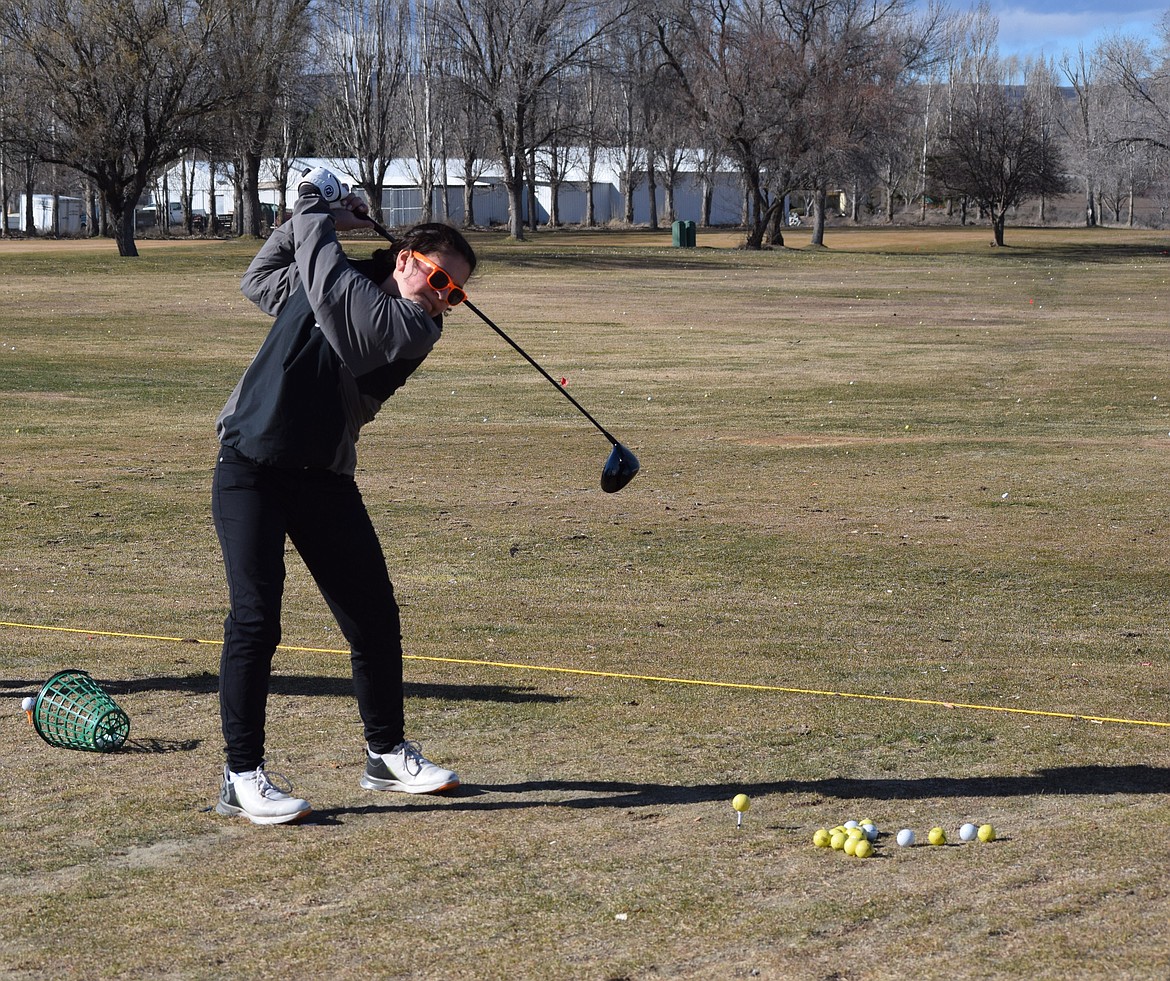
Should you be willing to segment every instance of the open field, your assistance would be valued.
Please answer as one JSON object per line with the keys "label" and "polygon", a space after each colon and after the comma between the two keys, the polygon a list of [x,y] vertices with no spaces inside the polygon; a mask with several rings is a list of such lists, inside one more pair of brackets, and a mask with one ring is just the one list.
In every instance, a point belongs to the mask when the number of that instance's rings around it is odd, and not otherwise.
{"label": "open field", "polygon": [[[269,705],[269,759],[318,810],[304,827],[261,829],[212,814],[222,756],[215,687],[225,590],[208,504],[216,414],[262,338],[267,322],[237,291],[256,242],[143,242],[139,260],[118,260],[111,243],[0,243],[0,739],[0,977],[599,979],[1159,978],[1170,961],[1170,627],[1170,238],[1165,233],[1008,228],[1008,249],[990,249],[988,229],[830,230],[827,246],[744,253],[732,233],[700,233],[698,250],[670,250],[668,233],[541,233],[525,244],[484,235],[471,297],[642,459],[643,473],[617,496],[597,487],[608,444],[521,359],[466,311],[451,315],[437,351],[362,436],[360,479],[404,607],[410,735],[467,781],[455,796],[423,799],[371,794],[358,788],[362,740],[338,634],[298,559],[290,554],[284,637]],[[27,726],[18,701],[67,666],[89,669],[132,717],[132,745],[110,756],[53,749]],[[873,859],[813,848],[814,830],[866,816],[883,830]],[[971,821],[996,825],[998,842],[898,849],[891,834]],[[753,799],[740,831],[728,801],[741,791]]]}

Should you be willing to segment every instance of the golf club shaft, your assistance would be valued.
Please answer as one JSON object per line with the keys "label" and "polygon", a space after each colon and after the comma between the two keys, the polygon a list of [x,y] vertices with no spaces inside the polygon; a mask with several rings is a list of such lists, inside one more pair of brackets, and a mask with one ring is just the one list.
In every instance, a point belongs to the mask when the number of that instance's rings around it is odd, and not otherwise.
{"label": "golf club shaft", "polygon": [[[468,308],[503,339],[533,367],[598,429],[612,445],[618,446],[619,442],[560,384],[537,362],[526,352],[506,333],[469,300],[464,300],[463,305]],[[394,239],[387,229],[372,219],[368,219],[375,230],[388,241],[394,243]]]}

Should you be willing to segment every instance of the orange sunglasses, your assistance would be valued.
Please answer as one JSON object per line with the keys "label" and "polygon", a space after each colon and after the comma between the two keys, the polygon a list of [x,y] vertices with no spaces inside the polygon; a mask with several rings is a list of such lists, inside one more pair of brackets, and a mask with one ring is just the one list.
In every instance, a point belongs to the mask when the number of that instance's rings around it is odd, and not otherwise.
{"label": "orange sunglasses", "polygon": [[444,290],[448,290],[445,301],[449,306],[453,307],[463,302],[467,297],[466,291],[456,285],[452,277],[440,266],[432,260],[417,251],[411,250],[412,257],[430,266],[432,270],[427,276],[426,280],[429,286],[441,295]]}

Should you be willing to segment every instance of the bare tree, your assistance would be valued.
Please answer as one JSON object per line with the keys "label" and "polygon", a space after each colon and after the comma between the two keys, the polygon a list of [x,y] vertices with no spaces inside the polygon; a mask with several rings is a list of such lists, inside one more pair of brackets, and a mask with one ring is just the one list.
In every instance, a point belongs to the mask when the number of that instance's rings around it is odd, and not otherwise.
{"label": "bare tree", "polygon": [[406,74],[406,33],[408,22],[401,0],[338,0],[327,7],[323,15],[327,26],[319,40],[324,60],[337,79],[337,93],[325,104],[334,150],[339,157],[356,157],[359,183],[365,192],[372,217],[381,221],[382,192],[388,167],[401,138],[401,107],[399,100]]}
{"label": "bare tree", "polygon": [[28,69],[28,55],[18,49],[0,32],[0,238],[7,238],[10,234],[7,218],[11,195],[23,160],[35,161],[38,155],[35,148],[39,140],[41,128],[37,117],[35,101],[30,101],[23,80]]}
{"label": "bare tree", "polygon": [[717,135],[719,143],[736,162],[745,180],[749,227],[746,247],[759,248],[788,191],[799,185],[812,191],[815,203],[813,243],[823,240],[825,191],[830,180],[843,174],[875,115],[873,110],[905,73],[923,61],[934,31],[929,28],[912,29],[905,0],[866,3],[860,0],[698,0],[679,0],[661,7],[656,32],[664,57],[679,79],[688,105],[702,127]]}
{"label": "bare tree", "polygon": [[1145,38],[1117,36],[1102,46],[1101,56],[1104,69],[1110,78],[1126,92],[1133,105],[1125,130],[1117,135],[1119,140],[1133,144],[1141,144],[1165,150],[1170,149],[1170,10],[1160,24],[1161,44],[1160,51]]}
{"label": "bare tree", "polygon": [[1063,192],[1068,187],[1058,148],[1042,126],[1042,107],[1037,104],[1035,93],[1026,87],[1008,87],[1001,77],[991,84],[968,85],[958,91],[951,131],[930,164],[934,176],[947,190],[975,201],[990,220],[996,245],[1003,246],[1007,213],[1032,196]]}
{"label": "bare tree", "polygon": [[444,150],[439,136],[442,130],[438,100],[439,66],[446,44],[439,12],[442,0],[416,0],[413,4],[406,3],[402,16],[408,20],[407,44],[408,60],[405,76],[405,112],[409,137],[417,164],[421,204],[420,221],[432,221],[433,202],[436,179],[435,162]]}
{"label": "bare tree", "polygon": [[1069,163],[1083,183],[1085,194],[1085,225],[1093,228],[1098,222],[1095,198],[1098,175],[1105,149],[1097,81],[1099,60],[1097,55],[1087,53],[1082,45],[1074,55],[1066,54],[1061,62],[1061,71],[1075,95],[1075,106],[1061,118],[1061,126],[1070,147]]}
{"label": "bare tree", "polygon": [[540,94],[563,69],[581,61],[592,42],[627,13],[628,0],[615,0],[611,3],[586,0],[451,0],[450,35],[471,74],[469,92],[479,101],[492,123],[497,152],[509,198],[509,231],[513,238],[523,239],[524,187],[527,174],[533,169],[534,131],[532,115],[537,111]]}
{"label": "bare tree", "polygon": [[[1057,135],[1060,130],[1060,119],[1063,113],[1062,98],[1059,91],[1059,76],[1054,62],[1043,58],[1034,60],[1028,59],[1022,65],[1022,81],[1026,89],[1028,102],[1033,106],[1036,133],[1044,152],[1052,152],[1058,144]],[[1039,221],[1043,226],[1048,220],[1047,207],[1051,189],[1044,189],[1039,192]],[[1059,191],[1067,190],[1067,174],[1061,182]],[[1064,166],[1062,153],[1061,166]]]}
{"label": "bare tree", "polygon": [[287,106],[289,93],[297,90],[297,80],[304,70],[306,38],[309,34],[309,0],[237,0],[225,4],[225,17],[217,36],[217,69],[222,78],[231,79],[233,89],[240,93],[224,110],[236,159],[240,207],[235,210],[237,228],[242,235],[258,236],[262,233],[259,188],[261,162],[281,133],[281,110]]}
{"label": "bare tree", "polygon": [[760,248],[772,211],[782,206],[782,192],[769,204],[765,183],[767,172],[781,172],[777,159],[779,141],[796,126],[787,84],[793,69],[791,51],[783,42],[787,32],[778,16],[779,3],[752,4],[711,0],[691,2],[663,3],[654,30],[666,64],[673,70],[697,128],[711,133],[715,143],[733,158],[743,178],[749,222],[748,248]]}
{"label": "bare tree", "polygon": [[548,227],[555,228],[562,224],[560,214],[560,193],[577,161],[574,145],[576,135],[579,131],[576,79],[565,78],[567,73],[562,73],[546,90],[540,104],[539,111],[545,125],[545,136],[541,153],[537,161],[537,172],[549,185]]}
{"label": "bare tree", "polygon": [[234,95],[209,67],[205,53],[222,24],[223,4],[218,0],[7,0],[0,0],[0,33],[30,60],[26,85],[52,113],[55,123],[54,140],[44,150],[45,161],[73,168],[92,179],[114,219],[114,236],[121,256],[136,256],[134,212],[152,174],[178,157],[186,147],[194,145],[204,120]]}
{"label": "bare tree", "polygon": [[487,167],[491,137],[490,126],[484,119],[480,100],[474,95],[475,73],[458,50],[445,60],[444,110],[448,120],[447,130],[452,153],[459,158],[463,185],[463,209],[462,222],[465,228],[476,225],[475,200],[475,188]]}

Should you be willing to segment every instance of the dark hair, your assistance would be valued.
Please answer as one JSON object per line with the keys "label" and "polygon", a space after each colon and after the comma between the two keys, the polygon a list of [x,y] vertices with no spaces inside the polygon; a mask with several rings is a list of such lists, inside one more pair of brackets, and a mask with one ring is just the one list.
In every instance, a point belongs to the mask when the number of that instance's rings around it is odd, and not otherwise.
{"label": "dark hair", "polygon": [[472,246],[460,232],[452,226],[436,222],[416,224],[400,236],[396,236],[390,247],[377,250],[369,260],[354,263],[362,272],[375,282],[381,283],[393,272],[397,254],[405,249],[416,251],[423,254],[448,254],[460,256],[466,261],[472,274],[476,268],[477,258]]}
{"label": "dark hair", "polygon": [[445,253],[460,256],[467,262],[470,272],[474,273],[477,263],[477,257],[471,245],[459,231],[450,225],[434,222],[417,224],[406,231],[401,240],[395,241],[395,253],[404,248],[424,253]]}

